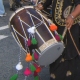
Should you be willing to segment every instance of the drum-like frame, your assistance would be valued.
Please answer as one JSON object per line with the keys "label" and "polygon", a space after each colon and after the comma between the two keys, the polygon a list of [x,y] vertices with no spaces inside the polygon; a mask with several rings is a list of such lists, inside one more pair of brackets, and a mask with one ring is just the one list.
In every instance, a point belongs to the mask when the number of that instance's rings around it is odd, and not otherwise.
{"label": "drum-like frame", "polygon": [[[36,31],[36,33],[44,43],[43,45],[42,43],[42,45],[37,48],[39,49],[35,49],[39,54],[39,58],[37,62],[39,65],[45,65],[45,66],[50,64],[56,60],[62,53],[64,49],[64,46],[62,42],[57,42],[57,41],[53,35],[52,33],[47,26],[46,22],[48,22],[48,19],[44,16],[42,15],[40,11],[37,11],[38,15],[41,15],[42,19],[46,20],[44,22],[46,23],[42,23],[46,25],[45,26],[48,30],[50,34],[52,37],[53,38],[47,41],[44,40],[38,31]],[[15,30],[14,26],[10,23],[12,19],[13,19],[15,15],[24,9],[28,9],[29,8],[34,9],[34,7],[32,6],[23,6],[25,7],[21,8],[14,12],[10,18],[9,23],[10,29],[12,26],[12,32],[11,32],[14,38],[20,47],[22,47],[22,48],[26,53],[26,51],[22,45],[22,44],[17,36],[14,35],[17,35],[13,33],[17,32],[16,33],[22,37],[22,38],[27,39],[28,39],[26,35],[26,37],[22,36],[22,34],[21,34],[16,30]],[[24,32],[24,35],[25,33],[24,29],[22,28]],[[19,20],[21,20],[20,17]],[[14,20],[13,23],[15,23]],[[23,27],[23,25],[21,26]],[[13,32],[14,30],[15,32]]]}

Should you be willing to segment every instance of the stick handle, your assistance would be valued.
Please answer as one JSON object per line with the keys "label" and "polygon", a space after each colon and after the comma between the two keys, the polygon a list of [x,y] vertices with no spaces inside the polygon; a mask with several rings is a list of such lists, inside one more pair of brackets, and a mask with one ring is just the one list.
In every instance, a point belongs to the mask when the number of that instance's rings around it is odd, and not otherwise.
{"label": "stick handle", "polygon": [[67,31],[67,27],[65,27],[65,28],[62,35],[63,39],[64,39],[65,36]]}

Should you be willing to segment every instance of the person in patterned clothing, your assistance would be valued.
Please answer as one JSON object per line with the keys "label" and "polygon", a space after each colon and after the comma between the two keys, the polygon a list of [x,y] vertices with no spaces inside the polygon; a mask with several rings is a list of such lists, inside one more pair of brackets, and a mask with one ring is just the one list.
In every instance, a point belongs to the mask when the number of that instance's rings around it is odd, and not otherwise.
{"label": "person in patterned clothing", "polygon": [[63,33],[65,28],[67,28],[66,34],[63,40],[64,44],[65,44],[65,48],[61,56],[54,62],[50,64],[50,80],[80,80],[80,43],[79,39],[80,33],[80,24],[79,26],[80,20],[80,0],[44,0],[46,1],[42,1],[44,2],[39,4],[38,3],[37,8],[41,10],[47,8],[51,3],[52,5],[52,17],[53,23],[57,25],[58,29],[58,31],[57,29],[58,33],[62,35]]}

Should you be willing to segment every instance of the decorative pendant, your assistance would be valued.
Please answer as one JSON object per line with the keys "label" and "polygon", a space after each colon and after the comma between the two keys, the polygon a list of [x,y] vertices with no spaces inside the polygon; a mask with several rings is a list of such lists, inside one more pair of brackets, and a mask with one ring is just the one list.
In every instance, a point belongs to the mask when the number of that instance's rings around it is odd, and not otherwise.
{"label": "decorative pendant", "polygon": [[50,30],[53,31],[57,30],[57,26],[54,24],[50,24]]}
{"label": "decorative pendant", "polygon": [[36,69],[35,66],[32,64],[30,64],[30,69],[33,73]]}
{"label": "decorative pendant", "polygon": [[37,60],[39,59],[39,54],[35,52],[34,53],[34,59]]}
{"label": "decorative pendant", "polygon": [[37,74],[38,73],[41,72],[41,67],[39,65],[36,69]]}
{"label": "decorative pendant", "polygon": [[37,45],[37,40],[34,38],[32,38],[31,42],[33,45]]}
{"label": "decorative pendant", "polygon": [[36,27],[30,27],[28,30],[29,33],[34,34],[36,31]]}
{"label": "decorative pendant", "polygon": [[32,64],[35,66],[36,70],[37,69],[39,65],[35,63]]}
{"label": "decorative pendant", "polygon": [[55,35],[55,37],[57,41],[61,41],[60,36],[59,35]]}
{"label": "decorative pendant", "polygon": [[32,40],[28,39],[27,44],[29,46],[31,46],[31,41]]}
{"label": "decorative pendant", "polygon": [[41,72],[41,67],[35,63],[32,64],[36,67],[36,71],[37,73]]}
{"label": "decorative pendant", "polygon": [[10,79],[11,80],[17,80],[18,76],[18,74],[14,74]]}
{"label": "decorative pendant", "polygon": [[38,76],[38,74],[35,70],[33,75],[35,76]]}
{"label": "decorative pendant", "polygon": [[39,76],[35,76],[34,79],[35,80],[39,80]]}
{"label": "decorative pendant", "polygon": [[16,69],[19,70],[23,69],[23,67],[20,61],[16,66]]}
{"label": "decorative pendant", "polygon": [[59,34],[60,39],[63,40],[63,37]]}
{"label": "decorative pendant", "polygon": [[32,61],[32,56],[29,54],[31,53],[27,53],[25,60],[28,62]]}
{"label": "decorative pendant", "polygon": [[24,75],[27,76],[31,75],[32,73],[30,69],[28,68],[26,68],[25,72],[24,70]]}
{"label": "decorative pendant", "polygon": [[36,60],[34,58],[34,54],[32,52],[32,60]]}

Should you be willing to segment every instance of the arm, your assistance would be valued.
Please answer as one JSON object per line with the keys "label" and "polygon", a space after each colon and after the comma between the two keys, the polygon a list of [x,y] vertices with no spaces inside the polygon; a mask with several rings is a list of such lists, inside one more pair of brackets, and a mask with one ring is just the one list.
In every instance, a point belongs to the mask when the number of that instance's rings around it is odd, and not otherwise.
{"label": "arm", "polygon": [[80,15],[80,4],[77,4],[75,8],[71,14],[67,17],[66,22],[66,26],[69,30],[71,28],[74,22],[74,19],[78,16]]}
{"label": "arm", "polygon": [[75,10],[70,14],[74,16],[74,18],[75,18],[80,15],[80,4],[78,5],[77,5],[75,9]]}

